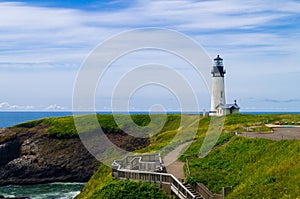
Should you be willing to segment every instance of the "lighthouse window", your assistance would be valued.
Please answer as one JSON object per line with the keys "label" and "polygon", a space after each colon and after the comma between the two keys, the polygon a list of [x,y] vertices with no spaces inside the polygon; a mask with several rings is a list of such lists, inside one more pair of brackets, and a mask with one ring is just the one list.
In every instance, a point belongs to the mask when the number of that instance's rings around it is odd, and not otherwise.
{"label": "lighthouse window", "polygon": [[221,90],[221,98],[223,98],[223,92]]}

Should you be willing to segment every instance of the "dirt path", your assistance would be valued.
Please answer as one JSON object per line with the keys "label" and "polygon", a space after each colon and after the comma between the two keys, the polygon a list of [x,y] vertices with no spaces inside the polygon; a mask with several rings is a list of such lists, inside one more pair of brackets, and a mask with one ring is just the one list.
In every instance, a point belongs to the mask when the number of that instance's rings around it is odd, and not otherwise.
{"label": "dirt path", "polygon": [[178,179],[184,179],[184,169],[183,171],[184,162],[181,162],[177,161],[178,157],[179,157],[180,153],[184,148],[190,144],[191,144],[192,141],[191,141],[180,145],[174,149],[174,150],[170,152],[163,158],[164,164],[166,167],[167,172],[172,174],[173,175]]}
{"label": "dirt path", "polygon": [[266,133],[248,132],[238,134],[241,136],[252,138],[264,138],[274,140],[280,140],[295,139],[300,140],[300,129],[299,127],[295,127],[293,128],[273,128],[274,132],[272,133]]}

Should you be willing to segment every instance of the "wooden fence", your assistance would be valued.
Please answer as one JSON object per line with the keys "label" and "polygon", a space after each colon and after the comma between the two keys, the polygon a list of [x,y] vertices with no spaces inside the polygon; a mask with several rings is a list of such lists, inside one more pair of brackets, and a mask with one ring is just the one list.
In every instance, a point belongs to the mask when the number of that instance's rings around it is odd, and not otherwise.
{"label": "wooden fence", "polygon": [[164,184],[169,184],[171,189],[173,193],[179,197],[181,199],[194,199],[197,197],[192,193],[177,179],[171,174],[165,173],[152,172],[144,171],[133,170],[121,169],[113,169],[112,174],[115,177],[125,180],[125,179],[132,180],[142,181],[146,182],[155,183],[159,185],[160,187]]}

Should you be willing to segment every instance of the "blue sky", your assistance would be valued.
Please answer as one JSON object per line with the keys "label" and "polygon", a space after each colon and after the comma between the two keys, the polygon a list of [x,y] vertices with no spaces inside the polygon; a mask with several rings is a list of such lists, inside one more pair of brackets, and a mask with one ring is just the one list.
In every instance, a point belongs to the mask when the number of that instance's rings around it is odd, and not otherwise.
{"label": "blue sky", "polygon": [[[224,59],[224,63],[227,70],[226,79],[226,95],[228,103],[237,99],[243,111],[300,111],[300,94],[298,86],[300,82],[300,2],[292,0],[280,1],[262,0],[228,1],[222,0],[200,1],[187,0],[155,1],[136,0],[130,1],[62,1],[0,1],[0,110],[70,110],[72,106],[72,99],[73,85],[78,71],[82,63],[89,54],[97,45],[113,35],[133,28],[154,27],[168,28],[184,33],[202,45],[212,59],[219,53]],[[132,101],[132,106],[137,110],[149,108],[152,102],[164,104],[167,110],[175,110],[179,107],[173,95],[164,92],[160,89],[149,88],[136,94]],[[97,94],[97,108],[103,110],[109,109],[109,86],[99,87]],[[199,85],[198,97],[202,99],[200,103],[201,109],[210,107],[208,93]],[[113,77],[122,76],[124,70],[114,67],[111,75],[106,77],[108,86],[113,84]],[[192,78],[192,70],[188,71],[188,66],[180,67],[175,64],[175,68],[191,78],[192,84],[197,85],[197,81]]]}

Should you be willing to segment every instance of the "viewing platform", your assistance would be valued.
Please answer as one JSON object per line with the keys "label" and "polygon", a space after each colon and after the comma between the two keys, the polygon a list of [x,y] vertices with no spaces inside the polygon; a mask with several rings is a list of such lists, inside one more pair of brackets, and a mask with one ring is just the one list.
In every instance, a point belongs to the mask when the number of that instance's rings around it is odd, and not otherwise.
{"label": "viewing platform", "polygon": [[112,175],[117,178],[123,180],[143,181],[157,184],[161,188],[169,194],[175,194],[178,198],[183,199],[199,199],[203,198],[189,187],[188,187],[171,174],[167,173],[160,154],[142,154],[140,155],[133,155],[127,156],[120,160],[115,160],[112,164]]}
{"label": "viewing platform", "polygon": [[161,154],[142,154],[140,155],[131,155],[127,156],[120,160],[115,160],[112,164],[112,170],[116,169],[121,170],[121,169],[132,170],[146,171],[157,172],[166,172],[165,168],[163,164],[163,161],[160,155]]}

